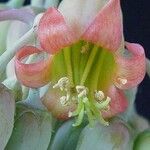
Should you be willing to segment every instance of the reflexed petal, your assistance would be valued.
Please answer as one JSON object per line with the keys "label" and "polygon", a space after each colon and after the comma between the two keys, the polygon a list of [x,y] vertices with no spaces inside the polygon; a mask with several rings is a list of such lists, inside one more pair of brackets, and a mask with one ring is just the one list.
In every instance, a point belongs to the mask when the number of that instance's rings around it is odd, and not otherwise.
{"label": "reflexed petal", "polygon": [[109,0],[63,0],[60,4],[58,9],[63,15],[65,19],[65,20],[70,27],[71,28],[75,31],[79,38],[80,37],[82,35],[88,26],[93,20],[97,14],[100,10]]}
{"label": "reflexed petal", "polygon": [[38,29],[38,37],[40,41],[42,48],[49,53],[53,54],[54,53],[58,52],[62,48],[71,44],[75,41],[76,38],[72,35],[74,35],[66,24],[64,19],[62,15],[61,15],[59,11],[58,11],[54,8],[49,8],[44,14],[40,21]]}
{"label": "reflexed petal", "polygon": [[128,105],[128,103],[124,94],[123,91],[122,91],[118,89],[114,86],[111,86],[108,91],[107,94],[111,99],[110,105],[110,109],[103,112],[103,116],[106,118],[109,118],[114,116],[120,113],[125,111]]}
{"label": "reflexed petal", "polygon": [[[123,54],[116,54],[116,62],[118,65],[118,69],[114,83],[117,87],[121,89],[125,89],[134,87],[140,83],[143,79],[145,75],[146,69],[146,63],[144,50],[142,46],[138,44],[130,43],[126,42],[126,46],[127,50],[123,52],[125,53]],[[123,83],[125,79],[126,81],[127,82]]]}
{"label": "reflexed petal", "polygon": [[120,5],[120,1],[118,0],[109,0],[109,1],[106,6],[102,9],[91,24],[86,31],[83,36],[83,39],[90,41],[99,45],[101,45],[100,46],[112,51],[116,51],[120,46],[122,39],[123,30],[122,23],[122,17]]}
{"label": "reflexed petal", "polygon": [[45,60],[41,60],[37,62],[29,64],[26,64],[22,62],[23,59],[33,54],[39,54],[42,52],[36,48],[32,46],[27,46],[22,48],[21,48],[16,55],[15,64],[15,68],[17,77],[20,82],[24,85],[28,87],[30,87],[35,88],[40,87],[48,83],[50,79],[51,68],[52,58],[51,56]]}

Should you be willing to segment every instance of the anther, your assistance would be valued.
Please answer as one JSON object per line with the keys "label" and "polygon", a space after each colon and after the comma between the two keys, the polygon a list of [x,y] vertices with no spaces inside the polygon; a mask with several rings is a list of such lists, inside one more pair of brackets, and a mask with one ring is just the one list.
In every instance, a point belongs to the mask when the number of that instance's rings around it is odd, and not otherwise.
{"label": "anther", "polygon": [[66,77],[64,77],[60,79],[53,87],[54,88],[60,88],[63,92],[63,90],[67,90],[67,89],[69,86],[69,79]]}
{"label": "anther", "polygon": [[71,115],[74,114],[70,111],[69,110],[68,116],[69,118],[73,116]]}
{"label": "anther", "polygon": [[60,102],[62,106],[65,106],[67,102],[67,97],[66,96],[62,96],[60,99]]}
{"label": "anther", "polygon": [[121,78],[117,78],[117,79],[119,82],[120,83],[124,85],[127,83],[127,79]]}
{"label": "anther", "polygon": [[105,97],[104,93],[101,91],[95,91],[95,96],[96,100],[99,100],[100,101],[104,99]]}
{"label": "anther", "polygon": [[78,85],[77,87],[76,85],[76,88],[78,95],[79,98],[87,97],[88,92],[88,88],[87,87]]}

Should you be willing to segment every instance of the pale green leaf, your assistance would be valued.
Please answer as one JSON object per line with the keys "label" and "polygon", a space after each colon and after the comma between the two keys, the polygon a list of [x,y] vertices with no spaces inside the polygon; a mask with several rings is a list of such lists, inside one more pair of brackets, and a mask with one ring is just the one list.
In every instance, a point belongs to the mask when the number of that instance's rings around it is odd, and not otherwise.
{"label": "pale green leaf", "polygon": [[58,131],[56,133],[52,142],[52,144],[49,149],[50,150],[75,150],[77,145],[78,139],[83,128],[84,128],[85,124],[86,123],[82,123],[79,127],[73,127],[72,125],[74,122],[74,120],[70,120],[66,122],[58,129]]}
{"label": "pale green leaf", "polygon": [[124,124],[122,121],[113,121],[115,122],[111,122],[111,123],[108,127],[103,125],[100,125],[100,123],[95,123],[94,127],[92,128],[91,128],[88,126],[85,127],[82,132],[79,139],[78,145],[76,150],[132,150],[132,144],[128,128]]}
{"label": "pale green leaf", "polygon": [[47,150],[48,146],[50,142],[52,132],[51,117],[49,113],[43,111],[25,108],[25,107],[20,106],[17,108],[17,112],[15,124],[13,132],[9,142],[6,148],[6,150]]}
{"label": "pale green leaf", "polygon": [[5,147],[11,135],[13,129],[14,123],[15,104],[15,102],[11,93],[10,92],[4,85],[0,84],[0,149],[3,150]]}

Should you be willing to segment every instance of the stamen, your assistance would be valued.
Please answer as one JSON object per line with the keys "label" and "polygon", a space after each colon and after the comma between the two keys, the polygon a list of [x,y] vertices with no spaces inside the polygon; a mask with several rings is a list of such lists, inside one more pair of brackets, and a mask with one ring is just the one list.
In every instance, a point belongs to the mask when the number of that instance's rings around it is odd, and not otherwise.
{"label": "stamen", "polygon": [[88,92],[88,88],[87,87],[78,85],[77,87],[76,85],[76,89],[78,94],[78,98],[82,98],[87,97]]}
{"label": "stamen", "polygon": [[104,93],[101,91],[95,91],[95,99],[100,101],[104,99],[105,97]]}
{"label": "stamen", "polygon": [[65,106],[67,102],[67,97],[66,96],[62,96],[60,99],[60,102],[62,106]]}
{"label": "stamen", "polygon": [[107,97],[106,100],[103,101],[99,103],[97,101],[96,106],[96,107],[100,109],[100,110],[105,109],[105,110],[108,109],[110,101],[111,101],[111,98],[109,97]]}
{"label": "stamen", "polygon": [[70,111],[69,110],[68,116],[69,118],[72,117],[73,113]]}
{"label": "stamen", "polygon": [[52,87],[55,88],[60,88],[62,92],[63,91],[65,90],[66,91],[68,89],[69,85],[69,79],[67,77],[63,77]]}
{"label": "stamen", "polygon": [[124,85],[127,83],[127,79],[119,78],[116,79],[120,82],[118,83],[120,83]]}

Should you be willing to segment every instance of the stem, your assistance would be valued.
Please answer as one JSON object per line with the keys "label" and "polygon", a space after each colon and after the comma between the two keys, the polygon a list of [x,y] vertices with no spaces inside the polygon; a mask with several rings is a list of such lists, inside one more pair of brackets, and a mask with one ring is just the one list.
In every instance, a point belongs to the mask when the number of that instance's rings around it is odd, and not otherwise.
{"label": "stem", "polygon": [[71,87],[74,87],[73,76],[72,68],[71,59],[71,52],[70,47],[69,49],[68,47],[64,49],[64,56],[67,69],[67,71],[68,77],[70,81]]}
{"label": "stem", "polygon": [[43,109],[41,110],[45,109],[44,105],[42,103],[40,98],[39,89],[30,89],[29,92],[27,99],[24,100],[19,102],[20,103],[22,103],[31,107],[38,109]]}
{"label": "stem", "polygon": [[22,47],[25,45],[26,45],[30,42],[34,40],[34,28],[31,28],[28,32],[15,43],[13,47],[5,51],[0,57],[0,73],[3,74],[1,73],[5,72],[6,67],[9,62],[14,56],[17,51]]}
{"label": "stem", "polygon": [[44,7],[47,8],[51,6],[56,7],[58,6],[59,2],[59,0],[45,0],[45,2]]}
{"label": "stem", "polygon": [[45,0],[31,0],[31,6],[38,7],[44,7]]}
{"label": "stem", "polygon": [[19,9],[10,9],[6,10],[0,10],[0,21],[11,20],[18,20],[30,25],[31,27],[33,24],[33,22],[35,17],[32,13],[25,11],[27,10]]}
{"label": "stem", "polygon": [[9,6],[13,8],[20,8],[22,5],[23,7],[23,5],[25,1],[26,0],[9,0],[9,2],[7,2],[7,6]]}
{"label": "stem", "polygon": [[91,68],[94,61],[94,59],[97,53],[98,49],[97,45],[96,47],[95,45],[94,48],[92,50],[87,63],[85,69],[81,80],[80,85],[84,85],[85,82],[89,73]]}

